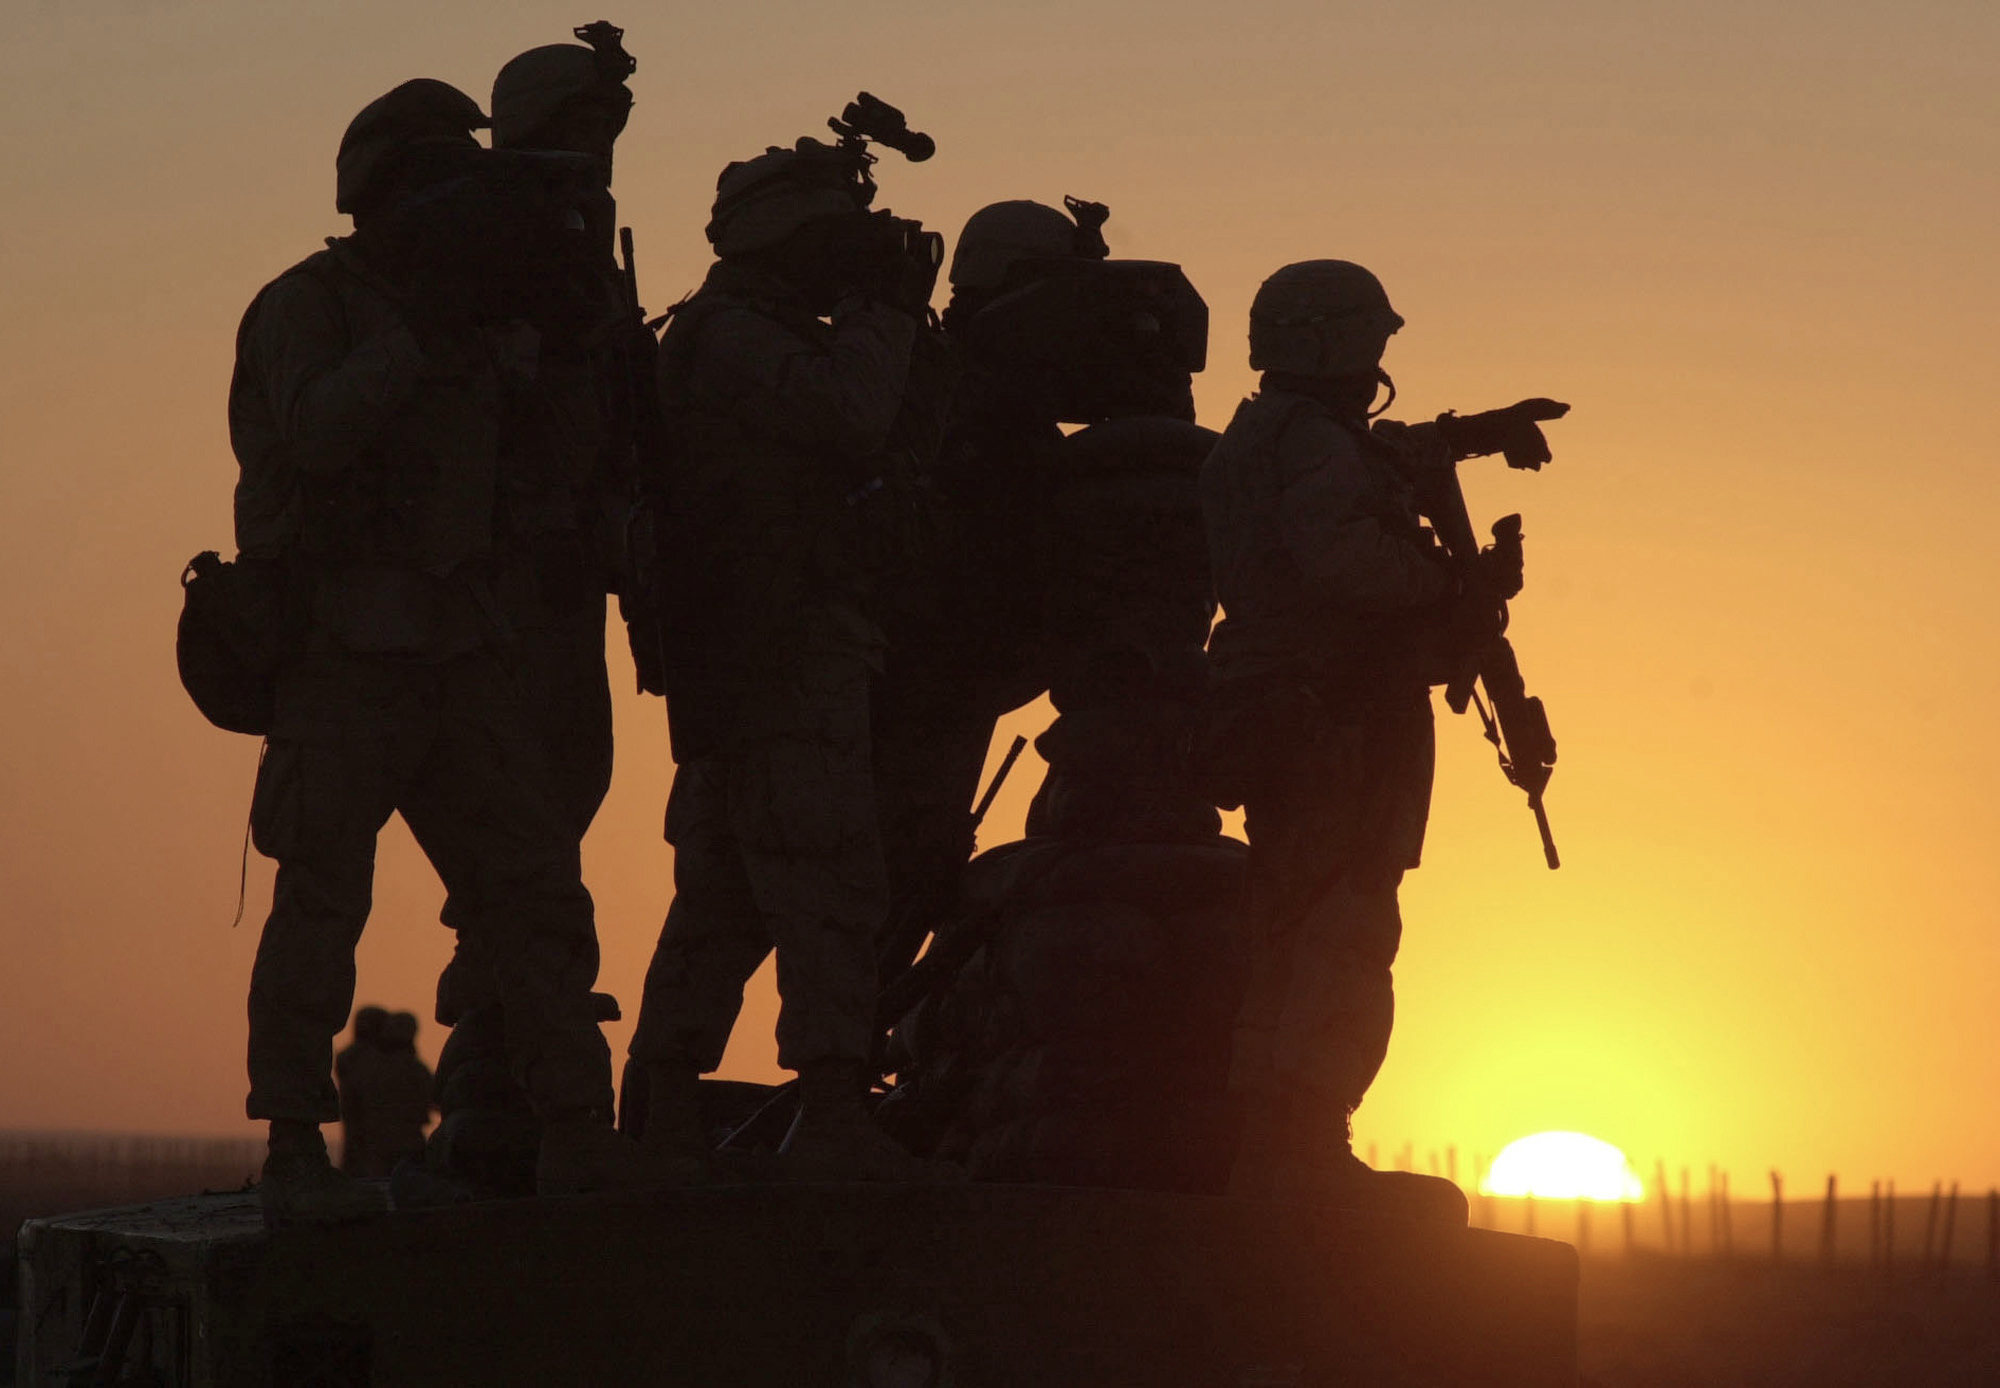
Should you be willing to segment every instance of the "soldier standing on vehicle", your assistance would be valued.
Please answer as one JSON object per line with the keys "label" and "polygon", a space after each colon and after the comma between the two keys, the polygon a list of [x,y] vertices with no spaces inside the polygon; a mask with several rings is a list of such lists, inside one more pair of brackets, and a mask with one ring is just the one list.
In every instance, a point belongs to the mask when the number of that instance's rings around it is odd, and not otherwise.
{"label": "soldier standing on vehicle", "polygon": [[572,835],[552,802],[545,756],[507,660],[506,595],[495,582],[501,410],[508,375],[533,366],[510,293],[520,264],[513,229],[493,224],[489,156],[471,136],[486,121],[471,98],[442,82],[418,79],[369,104],[350,125],[339,148],[336,209],[353,214],[356,230],[272,281],[244,315],[230,397],[231,438],[242,470],[235,501],[239,552],[281,566],[298,623],[295,650],[278,674],[275,713],[252,805],[253,839],[278,864],[273,906],[260,942],[250,987],[249,1116],[272,1125],[260,1191],[268,1220],[338,1220],[379,1208],[379,1198],[330,1166],[319,1125],[340,1118],[330,1052],[353,999],[355,945],[369,916],[376,835],[398,811],[452,893],[470,892],[482,908],[464,927],[479,934],[507,1020],[509,1058],[545,1126],[537,1179],[547,1192],[639,1184],[643,1163],[611,1127],[609,1057],[590,1000],[597,962],[591,902],[577,874]]}
{"label": "soldier standing on vehicle", "polygon": [[857,198],[856,167],[843,153],[807,140],[724,169],[707,234],[719,257],[700,290],[679,308],[661,344],[661,396],[674,445],[666,475],[672,608],[666,640],[666,696],[677,768],[666,823],[675,852],[675,897],[649,972],[627,1072],[626,1104],[644,1093],[643,1143],[651,1152],[705,1160],[697,1078],[718,1067],[749,977],[775,947],[780,991],[779,1064],[799,1073],[801,1112],[785,1154],[791,1173],[806,1179],[902,1179],[922,1167],[873,1124],[865,1108],[876,989],[873,946],[887,907],[871,769],[869,685],[884,641],[870,610],[872,530],[895,516],[895,488],[883,485],[883,455],[903,406],[929,282],[882,257],[881,225]]}
{"label": "soldier standing on vehicle", "polygon": [[1044,629],[1045,554],[1054,452],[1062,441],[1058,403],[1045,380],[968,347],[967,330],[982,309],[1069,259],[1101,259],[1107,252],[1096,218],[1080,224],[1058,209],[1026,199],[988,204],[969,218],[958,239],[948,274],[953,293],[942,320],[962,365],[934,483],[945,508],[951,543],[933,549],[920,573],[901,585],[888,604],[891,641],[874,706],[875,768],[892,902],[879,962],[885,987],[907,968],[927,934],[955,905],[961,873],[974,848],[970,812],[997,720],[1046,691],[1050,681]]}
{"label": "soldier standing on vehicle", "polygon": [[1244,807],[1251,854],[1247,900],[1252,970],[1235,1040],[1231,1082],[1246,1115],[1231,1191],[1328,1199],[1463,1222],[1467,1203],[1454,1185],[1434,1178],[1372,1171],[1351,1152],[1351,1118],[1385,1058],[1393,1017],[1391,969],[1402,934],[1396,888],[1420,857],[1432,783],[1433,733],[1429,686],[1441,681],[1455,645],[1492,637],[1493,627],[1470,631],[1521,587],[1519,544],[1482,551],[1469,581],[1455,573],[1419,519],[1434,479],[1461,457],[1498,450],[1538,430],[1532,408],[1413,426],[1371,427],[1371,406],[1387,378],[1379,363],[1390,336],[1403,325],[1377,279],[1359,265],[1330,260],[1287,265],[1262,284],[1250,311],[1250,365],[1264,372],[1258,393],[1243,403],[1202,471],[1203,510],[1223,616],[1209,646],[1217,683],[1215,737],[1220,802]]}
{"label": "soldier standing on vehicle", "polygon": [[[640,323],[613,255],[616,207],[610,191],[614,145],[633,103],[626,79],[637,66],[619,43],[622,31],[602,22],[576,30],[588,43],[542,45],[518,55],[500,68],[492,92],[492,146],[520,163],[520,174],[539,183],[562,221],[560,254],[540,283],[526,287],[536,331],[536,370],[508,381],[500,455],[500,529],[511,555],[513,661],[531,724],[544,742],[553,798],[580,873],[581,843],[608,790],[613,772],[612,710],[606,656],[606,594],[617,583],[618,539],[634,484],[635,394],[653,388],[653,340]],[[441,919],[460,934],[454,958],[439,981],[437,1021],[452,1028],[440,1058],[440,1103],[453,1130],[441,1136],[440,1153],[465,1142],[468,1122],[515,1129],[523,1107],[508,1078],[505,1020],[477,930],[465,928],[482,907],[462,889],[448,898]],[[599,994],[599,1020],[616,1019],[615,999]]]}

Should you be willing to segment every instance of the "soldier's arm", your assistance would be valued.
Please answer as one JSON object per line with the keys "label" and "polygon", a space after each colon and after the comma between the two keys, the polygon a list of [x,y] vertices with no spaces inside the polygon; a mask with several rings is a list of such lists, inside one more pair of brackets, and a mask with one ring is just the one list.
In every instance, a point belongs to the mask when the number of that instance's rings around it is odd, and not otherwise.
{"label": "soldier's arm", "polygon": [[1451,586],[1450,576],[1423,546],[1389,528],[1360,505],[1369,479],[1354,439],[1328,420],[1308,416],[1286,431],[1278,450],[1284,542],[1300,573],[1331,603],[1354,612],[1391,612],[1426,606],[1446,594]]}
{"label": "soldier's arm", "polygon": [[856,457],[881,449],[898,414],[906,385],[916,326],[910,316],[871,302],[836,315],[832,346],[822,349],[768,317],[744,308],[718,312],[704,324],[695,347],[693,391],[753,427],[808,447],[828,447]]}
{"label": "soldier's arm", "polygon": [[336,472],[359,460],[416,389],[426,370],[426,358],[408,328],[400,325],[352,346],[333,292],[303,272],[278,281],[260,297],[244,333],[243,355],[257,378],[293,465],[307,472]]}

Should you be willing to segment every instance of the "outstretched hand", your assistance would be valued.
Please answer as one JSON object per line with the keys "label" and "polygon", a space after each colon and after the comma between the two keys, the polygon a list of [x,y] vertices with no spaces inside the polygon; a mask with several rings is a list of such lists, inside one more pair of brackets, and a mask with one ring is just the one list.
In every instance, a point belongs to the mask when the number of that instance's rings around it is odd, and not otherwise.
{"label": "outstretched hand", "polygon": [[1566,403],[1546,398],[1530,398],[1505,408],[1462,417],[1448,417],[1440,422],[1452,451],[1464,458],[1502,452],[1510,468],[1536,470],[1553,458],[1539,424],[1565,416],[1571,407]]}

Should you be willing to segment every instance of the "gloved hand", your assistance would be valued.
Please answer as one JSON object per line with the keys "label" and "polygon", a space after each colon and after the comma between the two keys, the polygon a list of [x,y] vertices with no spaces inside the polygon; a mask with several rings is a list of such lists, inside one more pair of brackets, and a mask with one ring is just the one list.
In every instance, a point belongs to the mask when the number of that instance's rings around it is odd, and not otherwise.
{"label": "gloved hand", "polygon": [[1504,601],[1513,599],[1522,591],[1524,580],[1524,556],[1521,517],[1515,514],[1501,518],[1492,528],[1494,543],[1481,549],[1476,560],[1481,588]]}
{"label": "gloved hand", "polygon": [[1437,422],[1449,450],[1461,458],[1503,453],[1510,468],[1537,470],[1553,457],[1539,423],[1560,418],[1570,410],[1568,404],[1544,398],[1531,398],[1505,408],[1467,416],[1444,415]]}

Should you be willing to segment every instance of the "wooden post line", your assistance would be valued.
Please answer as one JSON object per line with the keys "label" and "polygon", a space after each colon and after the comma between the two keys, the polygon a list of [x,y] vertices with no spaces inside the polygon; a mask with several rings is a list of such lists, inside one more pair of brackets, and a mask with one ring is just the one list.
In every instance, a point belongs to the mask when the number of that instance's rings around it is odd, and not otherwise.
{"label": "wooden post line", "polygon": [[1772,1260],[1776,1262],[1782,1259],[1783,1208],[1782,1204],[1783,1176],[1775,1169],[1771,1169],[1770,1176],[1772,1195],[1771,1251]]}

